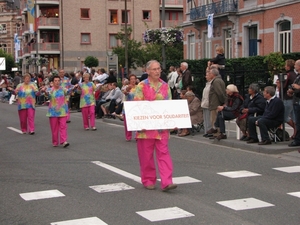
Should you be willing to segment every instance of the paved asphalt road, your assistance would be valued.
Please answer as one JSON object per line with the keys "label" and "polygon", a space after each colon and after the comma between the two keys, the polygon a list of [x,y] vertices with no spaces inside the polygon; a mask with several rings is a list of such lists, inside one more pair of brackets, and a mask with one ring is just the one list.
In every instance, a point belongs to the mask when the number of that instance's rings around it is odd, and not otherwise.
{"label": "paved asphalt road", "polygon": [[[45,107],[38,107],[36,111],[36,135],[22,135],[11,129],[19,129],[16,105],[0,104],[0,225],[41,225],[45,224],[70,225],[100,224],[117,225],[145,225],[149,224],[178,225],[186,224],[191,225],[209,224],[216,225],[283,225],[300,225],[300,158],[277,155],[265,155],[247,151],[209,144],[199,133],[195,137],[180,138],[172,136],[170,140],[170,147],[174,165],[174,180],[179,184],[177,189],[166,193],[160,190],[158,180],[156,190],[150,191],[143,188],[139,181],[139,168],[135,142],[125,142],[122,126],[97,120],[97,131],[83,131],[81,113],[72,113],[71,122],[68,126],[70,146],[66,149],[61,147],[53,148],[50,141],[51,135]],[[238,176],[232,179],[225,175]],[[228,174],[219,174],[225,172],[233,172]]]}

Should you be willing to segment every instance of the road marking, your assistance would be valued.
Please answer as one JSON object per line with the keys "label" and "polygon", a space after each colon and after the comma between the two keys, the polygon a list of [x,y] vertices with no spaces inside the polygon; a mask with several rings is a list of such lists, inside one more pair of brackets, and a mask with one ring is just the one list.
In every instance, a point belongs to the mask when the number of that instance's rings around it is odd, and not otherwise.
{"label": "road marking", "polygon": [[109,170],[122,176],[126,177],[139,183],[141,183],[141,179],[140,177],[129,173],[125,171],[121,170],[117,168],[101,162],[99,161],[92,161],[92,163],[93,163],[104,168]]}
{"label": "road marking", "polygon": [[22,134],[24,133],[20,130],[12,127],[6,127],[9,129],[18,133]]}
{"label": "road marking", "polygon": [[283,167],[273,168],[273,169],[288,173],[299,173],[300,171],[300,166],[293,166],[289,167]]}
{"label": "road marking", "polygon": [[57,190],[48,190],[46,191],[33,192],[25,193],[21,193],[20,196],[26,201],[36,200],[52,198],[58,197],[62,197],[65,196],[64,194]]}
{"label": "road marking", "polygon": [[240,170],[242,171],[237,171],[225,172],[217,173],[217,174],[231,178],[242,178],[246,177],[261,176],[261,174],[256,173],[244,170]]}
{"label": "road marking", "polygon": [[159,209],[142,211],[136,212],[138,214],[148,220],[152,222],[175,219],[182,218],[190,217],[195,216],[195,215],[181,209],[177,207],[171,207],[169,208],[163,208]]}
{"label": "road marking", "polygon": [[240,210],[256,209],[257,208],[270,207],[275,205],[253,198],[246,198],[244,199],[238,199],[234,200],[222,201],[216,202],[219,204],[229,208],[237,211]]}
{"label": "road marking", "polygon": [[56,222],[51,223],[51,225],[109,225],[100,219],[96,217],[91,217],[89,218],[85,218],[72,220]]}
{"label": "road marking", "polygon": [[114,183],[112,184],[102,185],[88,186],[92,189],[99,193],[112,192],[117,191],[130,190],[135,188],[133,187],[132,187],[124,183]]}
{"label": "road marking", "polygon": [[[177,184],[181,184],[194,183],[202,182],[203,181],[187,176],[183,176],[181,177],[173,177],[173,182]],[[161,179],[156,179],[159,181],[161,181]]]}
{"label": "road marking", "polygon": [[290,192],[292,193],[287,193],[287,194],[300,198],[300,192]]}

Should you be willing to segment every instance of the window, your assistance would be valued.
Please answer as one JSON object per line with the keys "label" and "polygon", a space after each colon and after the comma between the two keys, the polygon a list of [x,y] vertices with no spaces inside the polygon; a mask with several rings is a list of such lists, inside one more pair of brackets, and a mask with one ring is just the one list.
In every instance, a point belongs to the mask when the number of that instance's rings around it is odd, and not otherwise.
{"label": "window", "polygon": [[232,36],[231,29],[226,29],[228,30],[224,30],[224,35],[225,41],[224,39],[225,45],[224,43],[225,50],[224,48],[225,52],[225,57],[228,58],[232,58]]}
{"label": "window", "polygon": [[195,59],[195,35],[189,35],[188,38],[188,59],[193,60]]}
{"label": "window", "polygon": [[207,33],[205,33],[204,36],[204,41],[205,39],[204,44],[205,44],[204,53],[204,57],[207,58],[211,58],[211,52],[212,46],[211,39],[208,38]]}
{"label": "window", "polygon": [[127,13],[126,15],[125,10],[122,10],[122,23],[125,23],[127,20],[127,23],[130,23],[130,16],[128,15],[130,15],[128,10],[127,9]]}
{"label": "window", "polygon": [[117,10],[110,10],[110,23],[115,24],[117,24],[118,23]]}
{"label": "window", "polygon": [[82,8],[81,11],[81,19],[90,19],[90,9],[86,8]]}
{"label": "window", "polygon": [[54,31],[51,30],[47,31],[42,31],[41,34],[41,40],[42,38],[44,42],[54,43],[58,43],[59,41],[59,33],[58,31]]}
{"label": "window", "polygon": [[6,24],[0,24],[0,33],[7,33],[7,29]]}
{"label": "window", "polygon": [[143,11],[143,20],[151,20],[151,11]]}
{"label": "window", "polygon": [[81,44],[91,44],[91,37],[90,33],[81,33]]}
{"label": "window", "polygon": [[116,34],[109,34],[109,48],[117,47],[118,40],[116,38]]}
{"label": "window", "polygon": [[290,53],[291,49],[291,25],[289,21],[286,21],[279,24],[279,32],[278,43],[278,47],[279,51],[283,53],[283,54]]}
{"label": "window", "polygon": [[7,52],[7,44],[0,44],[0,49],[1,49],[5,52]]}

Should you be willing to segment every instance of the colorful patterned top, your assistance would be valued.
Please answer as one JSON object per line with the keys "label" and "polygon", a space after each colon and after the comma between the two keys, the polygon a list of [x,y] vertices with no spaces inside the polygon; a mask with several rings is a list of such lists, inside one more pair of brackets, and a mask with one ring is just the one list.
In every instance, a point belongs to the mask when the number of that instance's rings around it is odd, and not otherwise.
{"label": "colorful patterned top", "polygon": [[94,83],[90,82],[87,83],[83,82],[84,83],[80,83],[79,85],[81,89],[76,91],[78,92],[77,93],[81,94],[80,99],[80,108],[86,107],[90,106],[95,105],[95,97],[94,93],[96,89],[96,85]]}
{"label": "colorful patterned top", "polygon": [[35,109],[36,97],[36,92],[38,92],[38,88],[36,84],[33,82],[32,82],[28,84],[22,83],[20,84],[16,87],[15,92],[17,93],[18,99],[18,110],[26,109],[31,108]]}
{"label": "colorful patterned top", "polygon": [[68,107],[66,95],[68,95],[71,89],[70,90],[60,87],[58,89],[54,89],[53,87],[47,89],[47,93],[50,101],[49,102],[48,112],[47,112],[46,116],[51,117],[62,117],[67,116],[68,111]]}
{"label": "colorful patterned top", "polygon": [[[125,98],[124,102],[125,101],[133,101],[134,99],[134,94],[136,89],[136,85],[135,87],[130,88],[132,89],[127,93],[127,95],[124,94]],[[123,114],[125,114],[125,110],[123,106],[122,113]],[[125,85],[127,86],[123,89],[126,89],[128,85]]]}
{"label": "colorful patterned top", "polygon": [[[171,100],[172,98],[171,92],[169,87],[167,83],[160,79],[157,88],[153,86],[155,85],[150,84],[149,80],[145,79],[136,86],[136,89],[134,95],[134,100],[137,101],[146,100],[150,101],[159,100]],[[136,134],[136,138],[147,139],[168,139],[169,137],[169,130],[147,130],[143,131],[137,131]]]}
{"label": "colorful patterned top", "polygon": [[72,85],[69,78],[67,77],[63,77],[65,78],[61,79],[61,86],[64,88],[69,89],[73,86]]}

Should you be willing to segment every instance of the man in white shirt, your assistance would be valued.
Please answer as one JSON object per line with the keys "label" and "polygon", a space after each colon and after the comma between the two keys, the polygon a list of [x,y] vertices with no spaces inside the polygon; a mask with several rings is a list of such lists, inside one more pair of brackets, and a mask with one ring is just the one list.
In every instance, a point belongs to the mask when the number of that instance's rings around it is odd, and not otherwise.
{"label": "man in white shirt", "polygon": [[175,86],[178,75],[178,74],[174,66],[170,66],[169,71],[170,72],[167,77],[169,87],[170,87],[172,94],[172,99],[175,99],[176,98],[174,94],[175,94]]}
{"label": "man in white shirt", "polygon": [[99,80],[100,84],[104,84],[106,81],[106,80],[109,76],[110,75],[106,74],[106,72],[102,67],[99,72],[99,75],[97,76],[97,80]]}

